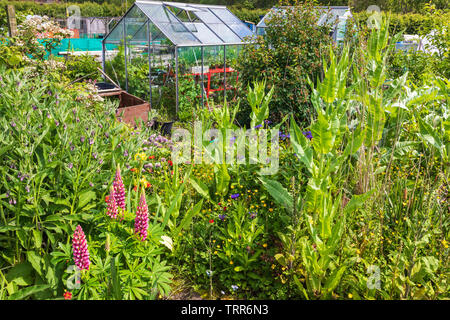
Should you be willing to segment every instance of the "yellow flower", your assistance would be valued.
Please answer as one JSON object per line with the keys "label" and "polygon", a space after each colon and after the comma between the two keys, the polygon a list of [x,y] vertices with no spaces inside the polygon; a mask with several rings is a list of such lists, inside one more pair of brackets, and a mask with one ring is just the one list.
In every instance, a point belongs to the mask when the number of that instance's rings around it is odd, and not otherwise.
{"label": "yellow flower", "polygon": [[263,247],[266,248],[267,246],[266,242],[265,244],[264,242]]}
{"label": "yellow flower", "polygon": [[213,253],[217,255],[218,253],[218,251],[213,251],[215,252]]}
{"label": "yellow flower", "polygon": [[357,249],[356,252],[358,255],[361,253],[359,249]]}
{"label": "yellow flower", "polygon": [[448,248],[448,244],[446,240],[445,239],[441,241],[442,245],[446,248]]}
{"label": "yellow flower", "polygon": [[230,264],[231,265],[233,265],[233,261],[231,259]]}
{"label": "yellow flower", "polygon": [[271,266],[271,269],[274,269],[275,267],[275,265],[273,263]]}
{"label": "yellow flower", "polygon": [[351,300],[353,296],[350,292],[348,295],[349,300],[350,298]]}
{"label": "yellow flower", "polygon": [[271,208],[269,208],[269,212],[273,212],[273,209]]}

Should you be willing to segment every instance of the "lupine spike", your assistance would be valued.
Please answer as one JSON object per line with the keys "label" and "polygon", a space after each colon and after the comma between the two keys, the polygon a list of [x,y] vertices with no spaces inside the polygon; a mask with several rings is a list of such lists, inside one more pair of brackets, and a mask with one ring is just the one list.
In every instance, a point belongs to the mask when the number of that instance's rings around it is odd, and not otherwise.
{"label": "lupine spike", "polygon": [[112,187],[111,185],[109,199],[108,203],[107,214],[109,216],[113,219],[116,219],[118,214],[118,208],[117,203],[115,197],[115,193],[113,185]]}
{"label": "lupine spike", "polygon": [[125,210],[125,188],[122,179],[119,165],[117,165],[117,168],[114,183],[113,182],[116,204],[123,210]]}
{"label": "lupine spike", "polygon": [[80,225],[78,225],[74,233],[72,243],[74,261],[76,266],[81,270],[89,270],[90,262],[89,254],[88,249],[86,238],[84,233]]}
{"label": "lupine spike", "polygon": [[145,241],[147,237],[148,221],[148,207],[146,202],[145,193],[142,189],[139,205],[137,209],[135,221],[135,235],[136,233],[141,240],[141,241]]}

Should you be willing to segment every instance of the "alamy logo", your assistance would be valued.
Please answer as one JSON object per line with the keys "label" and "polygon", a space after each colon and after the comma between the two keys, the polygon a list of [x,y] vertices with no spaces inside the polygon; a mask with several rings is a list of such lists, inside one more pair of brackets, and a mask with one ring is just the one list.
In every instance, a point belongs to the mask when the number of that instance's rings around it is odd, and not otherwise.
{"label": "alamy logo", "polygon": [[[245,131],[242,129],[210,129],[203,131],[201,122],[195,122],[194,127],[193,136],[187,129],[176,129],[172,134],[172,140],[174,143],[174,147],[172,151],[172,159],[173,163],[198,164],[226,164],[230,165],[257,164],[261,166],[260,175],[273,175],[278,171],[279,163],[279,129],[273,129],[268,130],[261,128],[249,129]],[[270,151],[269,148],[269,136],[270,138]]]}
{"label": "alamy logo", "polygon": [[381,9],[376,5],[370,5],[366,10],[366,12],[370,15],[366,22],[370,30],[371,29],[379,29],[381,25],[382,20]]}

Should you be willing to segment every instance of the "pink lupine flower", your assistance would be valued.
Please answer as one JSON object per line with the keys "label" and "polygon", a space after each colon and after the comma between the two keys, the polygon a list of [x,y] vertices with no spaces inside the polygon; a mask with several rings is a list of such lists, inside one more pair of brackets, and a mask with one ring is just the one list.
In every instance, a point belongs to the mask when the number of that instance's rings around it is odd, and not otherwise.
{"label": "pink lupine flower", "polygon": [[118,210],[117,201],[116,203],[114,188],[115,187],[111,186],[110,191],[111,192],[108,198],[108,202],[107,215],[113,219],[115,219],[117,218]]}
{"label": "pink lupine flower", "polygon": [[116,202],[117,205],[123,210],[125,210],[125,190],[121,175],[120,168],[118,164],[117,167],[114,183],[113,182],[114,190],[114,194]]}
{"label": "pink lupine flower", "polygon": [[89,271],[90,262],[88,248],[85,235],[80,225],[78,225],[74,233],[73,238],[72,244],[74,261],[76,266],[81,270],[85,269]]}
{"label": "pink lupine flower", "polygon": [[135,232],[141,240],[142,241],[146,240],[147,236],[148,222],[148,207],[146,203],[145,194],[143,190],[142,189],[139,205],[137,209],[135,221]]}

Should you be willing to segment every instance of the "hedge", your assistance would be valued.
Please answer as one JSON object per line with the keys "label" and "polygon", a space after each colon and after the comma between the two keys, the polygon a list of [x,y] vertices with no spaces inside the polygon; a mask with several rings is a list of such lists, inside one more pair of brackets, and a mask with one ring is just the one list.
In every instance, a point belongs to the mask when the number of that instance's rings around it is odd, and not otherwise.
{"label": "hedge", "polygon": [[[412,34],[427,33],[431,31],[436,25],[440,24],[444,21],[450,19],[450,13],[446,13],[440,16],[434,16],[411,13],[407,14],[383,13],[383,16],[388,16],[390,20],[390,34],[393,34],[397,32],[404,31],[405,34]],[[369,14],[365,12],[355,13],[353,15],[357,23],[357,24],[361,25],[365,24],[369,16]]]}

